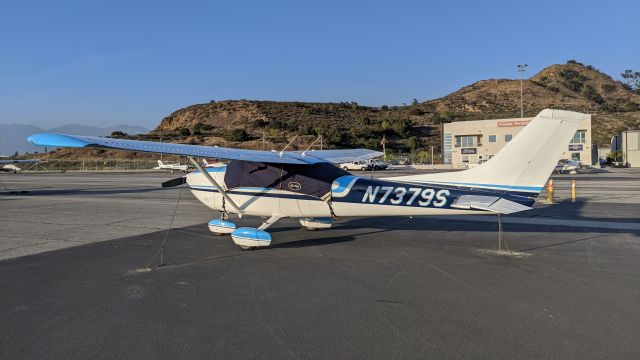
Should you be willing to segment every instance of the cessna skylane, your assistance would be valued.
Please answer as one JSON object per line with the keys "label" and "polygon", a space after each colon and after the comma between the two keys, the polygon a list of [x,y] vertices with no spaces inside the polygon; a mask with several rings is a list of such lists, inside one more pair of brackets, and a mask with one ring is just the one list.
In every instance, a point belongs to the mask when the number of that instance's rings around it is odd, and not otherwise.
{"label": "cessna skylane", "polygon": [[[303,227],[312,230],[330,228],[335,217],[405,216],[487,214],[509,214],[531,209],[566,147],[586,115],[569,111],[546,109],[541,112],[510,142],[494,157],[477,167],[455,172],[401,176],[378,179],[355,176],[335,165],[341,163],[365,160],[381,156],[381,152],[364,149],[336,150],[310,150],[311,146],[303,151],[285,151],[290,144],[281,151],[262,151],[203,146],[44,133],[30,136],[27,140],[36,145],[55,147],[92,147],[180,155],[187,156],[198,170],[186,175],[184,181],[198,200],[222,215],[208,223],[209,229],[215,234],[230,234],[235,244],[246,250],[270,245],[272,238],[267,229],[281,218],[297,218]],[[230,215],[266,217],[266,221],[258,228],[240,227],[228,220]],[[195,157],[225,159],[230,160],[229,164],[204,168]]]}

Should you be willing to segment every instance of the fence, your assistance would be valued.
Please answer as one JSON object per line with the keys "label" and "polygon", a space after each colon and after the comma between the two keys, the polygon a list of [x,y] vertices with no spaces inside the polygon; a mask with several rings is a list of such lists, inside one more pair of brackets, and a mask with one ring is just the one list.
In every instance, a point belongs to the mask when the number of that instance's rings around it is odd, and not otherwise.
{"label": "fence", "polygon": [[39,171],[135,171],[150,170],[157,166],[158,166],[157,161],[147,160],[46,160],[35,165],[29,168],[25,167],[22,170]]}

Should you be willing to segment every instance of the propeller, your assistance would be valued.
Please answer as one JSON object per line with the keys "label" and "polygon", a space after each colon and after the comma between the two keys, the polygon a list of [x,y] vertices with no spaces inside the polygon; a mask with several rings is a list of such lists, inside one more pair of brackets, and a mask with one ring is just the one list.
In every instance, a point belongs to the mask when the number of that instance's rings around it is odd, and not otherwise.
{"label": "propeller", "polygon": [[168,187],[172,187],[179,186],[185,183],[186,183],[186,177],[178,177],[180,178],[175,178],[164,182],[160,185],[164,188]]}

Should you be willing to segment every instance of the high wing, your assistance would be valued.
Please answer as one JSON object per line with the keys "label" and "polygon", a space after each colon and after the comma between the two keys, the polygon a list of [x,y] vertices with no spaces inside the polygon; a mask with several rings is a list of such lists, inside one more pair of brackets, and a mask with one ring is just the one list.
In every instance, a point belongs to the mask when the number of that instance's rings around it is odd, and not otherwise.
{"label": "high wing", "polygon": [[0,164],[9,164],[26,163],[37,163],[41,161],[39,159],[35,159],[33,160],[0,160]]}
{"label": "high wing", "polygon": [[216,158],[257,162],[272,163],[297,164],[302,165],[322,162],[337,163],[364,160],[380,156],[381,152],[365,149],[325,150],[300,152],[301,151],[285,151],[281,152],[224,148],[225,147],[180,144],[146,141],[117,139],[97,137],[44,133],[30,135],[26,140],[35,145],[57,147],[96,148],[113,149],[190,156]]}

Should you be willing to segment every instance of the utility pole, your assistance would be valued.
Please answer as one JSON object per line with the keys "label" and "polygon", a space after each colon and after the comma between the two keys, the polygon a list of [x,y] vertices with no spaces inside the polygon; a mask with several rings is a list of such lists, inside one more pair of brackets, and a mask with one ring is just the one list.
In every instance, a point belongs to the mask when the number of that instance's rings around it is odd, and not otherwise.
{"label": "utility pole", "polygon": [[520,89],[521,97],[520,105],[521,109],[521,118],[523,118],[523,75],[528,65],[526,64],[520,64],[522,65],[517,65],[518,71],[521,75]]}
{"label": "utility pole", "polygon": [[435,147],[431,146],[431,165],[434,165],[434,158],[433,160],[434,152],[434,148]]}

